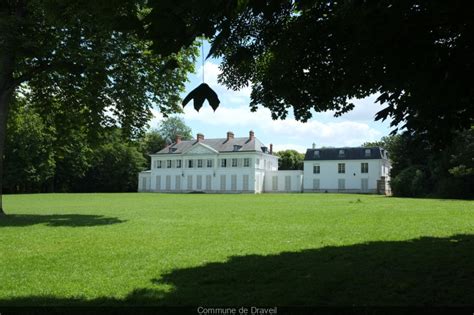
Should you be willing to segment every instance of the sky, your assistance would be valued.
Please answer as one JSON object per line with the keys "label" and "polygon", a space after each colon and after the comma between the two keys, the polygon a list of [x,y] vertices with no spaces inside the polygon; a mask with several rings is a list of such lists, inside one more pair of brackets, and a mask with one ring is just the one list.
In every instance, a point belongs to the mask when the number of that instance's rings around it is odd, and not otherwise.
{"label": "sky", "polygon": [[[339,117],[333,117],[334,112],[314,113],[312,118],[305,123],[296,121],[291,114],[284,120],[272,120],[269,109],[261,107],[255,112],[251,112],[249,107],[251,87],[247,87],[239,91],[228,90],[224,86],[217,83],[217,77],[220,72],[219,67],[219,60],[213,59],[206,60],[203,68],[200,56],[196,68],[196,73],[190,75],[183,98],[202,82],[202,72],[204,68],[205,82],[217,93],[221,102],[219,108],[214,112],[206,100],[199,113],[194,109],[192,100],[184,109],[184,114],[179,115],[184,119],[186,124],[191,127],[193,134],[202,133],[208,138],[225,138],[228,131],[232,131],[236,137],[247,137],[250,130],[254,131],[257,138],[267,145],[273,144],[274,151],[293,149],[303,153],[315,143],[316,147],[327,146],[337,147],[358,146],[365,142],[378,140],[390,133],[389,121],[382,122],[374,120],[375,113],[384,107],[375,103],[376,95],[362,99],[352,100],[356,107],[352,111]],[[150,124],[150,128],[157,128],[162,117],[158,110],[153,110],[154,117]],[[210,45],[204,44],[204,53],[208,51]]]}

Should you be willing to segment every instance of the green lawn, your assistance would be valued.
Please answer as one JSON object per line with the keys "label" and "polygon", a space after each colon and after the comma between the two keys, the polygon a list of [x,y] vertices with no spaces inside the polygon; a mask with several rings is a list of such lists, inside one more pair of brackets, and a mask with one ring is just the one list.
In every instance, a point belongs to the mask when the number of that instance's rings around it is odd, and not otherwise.
{"label": "green lawn", "polygon": [[99,305],[122,304],[189,305],[418,305],[428,304],[445,305],[474,304],[474,201],[387,198],[382,196],[322,194],[240,195],[170,194],[136,194],[57,194],[4,196],[4,205],[9,217],[0,218],[0,305]]}

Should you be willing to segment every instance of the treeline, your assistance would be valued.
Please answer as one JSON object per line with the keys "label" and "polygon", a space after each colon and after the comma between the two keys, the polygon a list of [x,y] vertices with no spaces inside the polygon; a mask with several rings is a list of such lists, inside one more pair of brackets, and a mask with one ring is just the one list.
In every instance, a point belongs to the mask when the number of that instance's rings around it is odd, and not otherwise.
{"label": "treeline", "polygon": [[401,134],[382,138],[380,142],[364,143],[365,147],[377,145],[384,147],[388,150],[392,164],[391,177],[391,186],[393,195],[407,197],[469,198],[474,199],[474,126],[470,129],[458,132],[453,140],[449,145],[442,147],[432,143],[422,135],[405,132]]}
{"label": "treeline", "polygon": [[66,121],[70,115],[58,113],[46,116],[20,98],[14,103],[7,126],[6,151],[4,158],[4,176],[3,193],[70,192],[119,192],[136,191],[138,172],[150,167],[149,154],[160,150],[178,134],[182,135],[183,139],[191,139],[191,130],[178,116],[165,119],[156,130],[131,134],[122,128],[112,125],[99,125],[94,128],[88,128]]}

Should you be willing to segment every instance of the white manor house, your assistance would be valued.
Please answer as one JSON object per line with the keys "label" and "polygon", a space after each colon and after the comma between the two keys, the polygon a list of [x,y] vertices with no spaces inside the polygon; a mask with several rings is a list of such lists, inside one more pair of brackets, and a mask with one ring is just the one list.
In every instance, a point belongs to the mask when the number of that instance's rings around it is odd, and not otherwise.
{"label": "white manor house", "polygon": [[178,193],[195,192],[222,193],[322,192],[345,192],[386,194],[390,192],[389,183],[390,162],[386,151],[379,147],[365,148],[361,147],[349,148],[316,148],[314,143],[312,149],[307,150],[304,161],[304,170],[278,170],[278,157],[273,154],[272,144],[268,147],[256,138],[252,130],[247,137],[234,137],[233,132],[227,132],[226,138],[205,139],[203,134],[198,134],[196,139],[184,141],[178,136],[175,142],[151,156],[151,170],[139,172],[138,191]]}

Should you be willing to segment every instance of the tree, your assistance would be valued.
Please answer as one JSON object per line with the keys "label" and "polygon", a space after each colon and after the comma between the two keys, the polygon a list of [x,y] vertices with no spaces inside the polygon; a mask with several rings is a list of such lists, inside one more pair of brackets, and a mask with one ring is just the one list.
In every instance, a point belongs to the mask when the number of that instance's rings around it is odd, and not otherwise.
{"label": "tree", "polygon": [[184,120],[180,117],[176,116],[172,116],[163,120],[160,124],[159,128],[159,132],[163,139],[169,142],[174,142],[177,136],[180,135],[182,140],[192,140],[192,131],[190,127],[185,124]]}
{"label": "tree", "polygon": [[137,143],[128,141],[123,141],[122,133],[123,129],[113,128],[104,130],[102,144],[95,148],[91,162],[91,167],[86,171],[85,176],[76,182],[75,190],[91,192],[126,192],[135,191],[138,183],[138,178],[137,174],[142,170],[146,162],[140,151]]}
{"label": "tree", "polygon": [[151,159],[150,154],[154,154],[162,149],[166,146],[166,142],[164,138],[158,130],[152,130],[146,133],[140,140],[140,150],[143,156],[146,160],[147,169],[151,169]]}
{"label": "tree", "polygon": [[285,150],[283,151],[279,151],[275,154],[279,157],[278,165],[279,163],[278,168],[281,170],[302,170],[303,168],[304,154],[300,153],[295,150]]}
{"label": "tree", "polygon": [[382,138],[383,146],[389,152],[392,168],[390,173],[392,193],[397,196],[418,197],[431,196],[451,198],[474,198],[474,153],[473,146],[474,130],[472,127],[470,130],[458,132],[450,145],[442,149],[438,148],[423,135],[406,132],[394,136]]}
{"label": "tree", "polygon": [[[152,53],[149,48],[150,42],[138,36],[143,30],[140,20],[146,12],[145,1],[121,0],[117,1],[7,0],[0,3],[0,157],[4,155],[6,123],[12,101],[20,91],[36,107],[36,112],[44,118],[62,116],[62,130],[81,129],[92,140],[97,130],[106,125],[121,124],[125,134],[137,135],[151,116],[150,108],[156,104],[164,114],[178,112],[179,94],[184,88],[187,73],[193,69],[195,50],[192,46],[188,49],[164,58]],[[0,158],[0,215],[3,213],[1,198],[3,171],[3,159]]]}
{"label": "tree", "polygon": [[152,3],[153,9],[144,20],[149,26],[145,35],[154,41],[154,49],[166,55],[190,46],[196,37],[204,35],[213,43],[209,54],[222,59],[220,81],[228,87],[237,90],[251,84],[252,88],[250,108],[255,111],[259,106],[269,108],[274,118],[286,118],[291,107],[296,119],[305,121],[312,117],[311,111],[335,110],[337,116],[354,108],[349,100],[379,93],[378,102],[386,106],[376,116],[376,120],[392,118],[391,124],[419,134],[426,134],[437,146],[442,146],[450,140],[456,131],[470,128],[474,118],[474,88],[470,81],[474,74],[474,10],[463,0],[448,1],[391,0],[371,1],[347,0],[338,1],[318,0],[285,0],[267,1],[251,0],[243,1],[213,0],[204,2],[192,1],[156,1]]}
{"label": "tree", "polygon": [[387,150],[389,153],[399,140],[400,135],[388,135],[390,136],[385,136],[380,139],[379,141],[367,142],[363,143],[361,147],[381,147]]}
{"label": "tree", "polygon": [[16,100],[12,105],[8,127],[6,143],[5,161],[4,186],[9,192],[37,192],[45,189],[44,184],[53,179],[55,171],[55,153],[53,149],[54,136],[49,127],[44,122],[39,115],[20,98]]}

